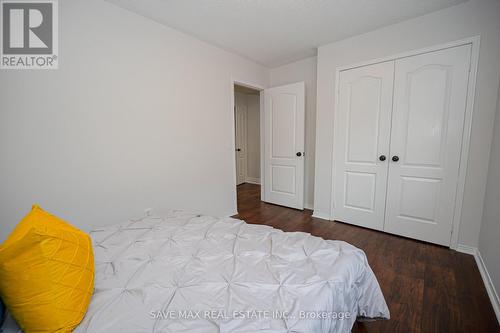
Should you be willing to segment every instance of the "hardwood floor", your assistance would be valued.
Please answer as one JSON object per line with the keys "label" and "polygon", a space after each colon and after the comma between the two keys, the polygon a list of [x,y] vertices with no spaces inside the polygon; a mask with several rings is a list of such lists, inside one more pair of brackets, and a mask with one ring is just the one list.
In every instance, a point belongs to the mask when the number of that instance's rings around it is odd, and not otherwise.
{"label": "hardwood floor", "polygon": [[391,320],[355,324],[352,332],[417,332],[428,333],[435,332],[444,333],[467,332],[479,333],[484,332],[500,332],[500,328],[474,259],[471,255],[464,254],[439,246],[400,237],[338,222],[333,222],[311,217],[312,211],[301,211],[260,202],[260,185],[243,184],[238,187],[238,218],[253,224],[265,224],[287,231],[302,231],[327,239],[343,240],[365,251],[370,264],[379,282],[391,312]]}

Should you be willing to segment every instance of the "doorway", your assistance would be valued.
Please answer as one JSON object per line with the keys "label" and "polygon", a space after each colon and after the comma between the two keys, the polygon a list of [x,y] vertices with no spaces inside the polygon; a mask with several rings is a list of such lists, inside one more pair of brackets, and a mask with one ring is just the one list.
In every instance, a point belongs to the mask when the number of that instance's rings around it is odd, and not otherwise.
{"label": "doorway", "polygon": [[234,140],[235,163],[234,176],[236,205],[238,201],[238,186],[249,184],[260,186],[260,200],[277,205],[304,210],[304,188],[305,94],[305,82],[300,82],[264,89],[251,86],[232,81],[231,86],[233,98]]}
{"label": "doorway", "polygon": [[260,91],[242,85],[234,84],[234,110],[235,132],[235,145],[236,187],[245,184],[261,185],[261,180],[260,169],[261,169],[260,110]]}

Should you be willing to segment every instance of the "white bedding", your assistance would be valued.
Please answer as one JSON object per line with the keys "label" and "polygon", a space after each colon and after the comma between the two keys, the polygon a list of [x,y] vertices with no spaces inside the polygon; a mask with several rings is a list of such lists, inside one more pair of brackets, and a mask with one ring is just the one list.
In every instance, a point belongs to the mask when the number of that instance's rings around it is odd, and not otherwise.
{"label": "white bedding", "polygon": [[376,279],[368,264],[364,252],[342,241],[329,241],[300,232],[288,233],[267,226],[247,224],[243,221],[229,218],[220,219],[173,210],[166,218],[149,217],[92,231],[91,236],[94,243],[96,275],[94,295],[86,316],[74,332],[86,333],[249,332],[350,332],[356,317],[389,318],[389,311]]}

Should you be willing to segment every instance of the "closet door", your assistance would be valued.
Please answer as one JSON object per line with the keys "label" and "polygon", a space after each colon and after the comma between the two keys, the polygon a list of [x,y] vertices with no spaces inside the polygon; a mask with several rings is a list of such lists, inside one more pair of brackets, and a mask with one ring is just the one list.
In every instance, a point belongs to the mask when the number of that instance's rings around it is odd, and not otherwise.
{"label": "closet door", "polygon": [[450,242],[464,121],[470,61],[470,44],[397,60],[395,64],[394,99],[391,138],[385,231],[409,237],[449,246]]}
{"label": "closet door", "polygon": [[334,207],[333,211],[335,220],[341,221],[379,230],[383,228],[385,208],[386,188],[389,153],[390,125],[392,102],[394,62],[390,61],[340,72],[339,83],[339,105],[335,119],[334,141],[335,145],[334,160]]}

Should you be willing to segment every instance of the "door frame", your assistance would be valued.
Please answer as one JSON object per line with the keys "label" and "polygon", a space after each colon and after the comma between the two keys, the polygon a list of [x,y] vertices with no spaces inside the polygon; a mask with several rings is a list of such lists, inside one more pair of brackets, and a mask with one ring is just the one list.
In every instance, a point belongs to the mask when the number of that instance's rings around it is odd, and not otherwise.
{"label": "door frame", "polygon": [[[480,44],[480,35],[471,37],[429,47],[413,50],[385,57],[337,67],[335,71],[335,102],[333,118],[333,130],[335,131],[336,122],[339,99],[339,84],[340,72],[351,69],[418,55],[441,50],[471,44],[470,74],[467,88],[466,107],[460,157],[458,180],[456,190],[456,198],[454,207],[450,248],[456,250],[458,246],[460,228],[462,217],[462,211],[467,170],[470,144],[471,138],[472,121],[474,112],[474,103],[478,65]],[[332,160],[330,198],[330,213],[329,220],[335,220],[334,185],[334,170],[335,142],[332,142]]]}
{"label": "door frame", "polygon": [[231,144],[233,155],[232,161],[233,165],[232,167],[233,173],[233,201],[236,211],[234,215],[238,214],[237,207],[237,186],[236,157],[236,145],[235,140],[236,136],[235,119],[235,96],[234,85],[238,85],[256,90],[260,92],[259,99],[259,116],[260,124],[259,122],[260,140],[260,172],[261,194],[261,201],[264,196],[264,188],[265,176],[263,173],[264,167],[263,163],[264,151],[264,137],[263,122],[264,92],[265,87],[259,84],[236,78],[232,76],[230,80],[230,112],[232,132],[232,137]]}

